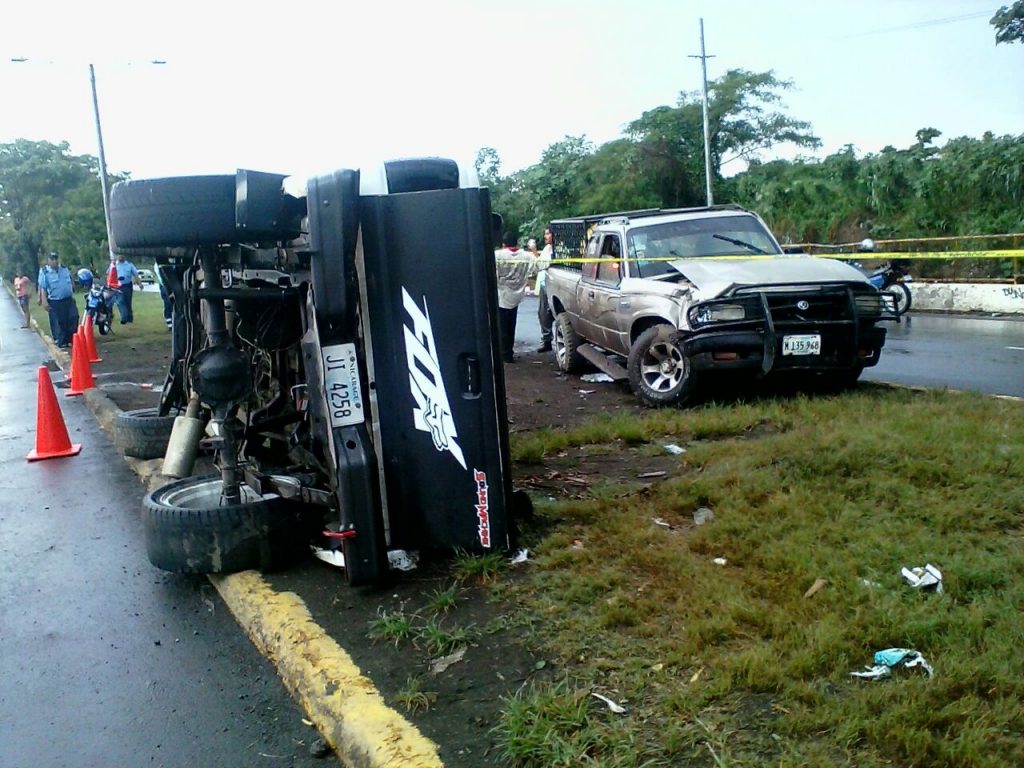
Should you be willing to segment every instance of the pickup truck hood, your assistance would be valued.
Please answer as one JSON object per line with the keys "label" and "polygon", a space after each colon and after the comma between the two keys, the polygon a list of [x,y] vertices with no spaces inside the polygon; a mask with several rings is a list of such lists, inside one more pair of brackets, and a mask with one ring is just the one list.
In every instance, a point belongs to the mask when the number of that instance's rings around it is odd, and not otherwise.
{"label": "pickup truck hood", "polygon": [[841,261],[804,256],[779,256],[778,258],[762,259],[680,259],[670,262],[670,266],[677,270],[707,298],[720,295],[733,287],[767,284],[784,285],[827,282],[867,282],[867,277],[859,270]]}

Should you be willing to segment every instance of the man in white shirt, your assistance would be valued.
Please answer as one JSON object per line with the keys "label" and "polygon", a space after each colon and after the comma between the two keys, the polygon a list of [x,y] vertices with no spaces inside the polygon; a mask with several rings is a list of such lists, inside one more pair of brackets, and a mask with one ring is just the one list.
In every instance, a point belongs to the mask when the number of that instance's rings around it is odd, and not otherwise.
{"label": "man in white shirt", "polygon": [[530,266],[530,259],[518,248],[517,239],[511,232],[505,232],[502,239],[503,247],[495,252],[499,310],[498,314],[499,336],[502,358],[507,363],[514,362],[513,350],[518,309],[524,295]]}

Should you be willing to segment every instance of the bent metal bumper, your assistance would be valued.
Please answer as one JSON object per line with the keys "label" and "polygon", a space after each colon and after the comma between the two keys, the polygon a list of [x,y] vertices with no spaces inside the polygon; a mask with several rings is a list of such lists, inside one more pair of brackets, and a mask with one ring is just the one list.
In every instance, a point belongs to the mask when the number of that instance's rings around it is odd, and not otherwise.
{"label": "bent metal bumper", "polygon": [[[694,330],[682,340],[683,350],[696,371],[751,370],[766,374],[781,371],[830,371],[874,366],[878,362],[885,338],[886,330],[873,324],[881,317],[864,314],[853,291],[846,287],[835,286],[825,291],[792,293],[762,291],[705,302],[692,308],[689,314]],[[820,336],[820,348],[817,354],[783,354],[783,341],[786,336],[807,334]],[[700,319],[713,318],[717,312],[737,314],[740,306],[744,308],[743,319],[701,323]],[[798,303],[802,310],[794,311]]]}

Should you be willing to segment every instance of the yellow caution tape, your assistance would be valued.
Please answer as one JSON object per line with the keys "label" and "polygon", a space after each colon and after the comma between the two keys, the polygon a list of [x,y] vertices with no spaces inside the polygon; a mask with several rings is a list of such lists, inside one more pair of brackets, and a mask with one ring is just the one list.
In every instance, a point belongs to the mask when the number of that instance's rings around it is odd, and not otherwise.
{"label": "yellow caution tape", "polygon": [[[848,261],[876,261],[933,259],[931,260],[1024,258],[1024,249],[1011,250],[919,252],[877,252],[810,254],[760,254],[738,255],[695,256],[639,257],[629,257],[625,261],[641,261],[647,263],[694,259],[707,260],[766,260],[770,259],[802,257],[825,258]],[[550,265],[581,264],[618,260],[622,257],[580,257],[576,258],[553,258]],[[500,259],[497,263],[532,263],[533,259]]]}

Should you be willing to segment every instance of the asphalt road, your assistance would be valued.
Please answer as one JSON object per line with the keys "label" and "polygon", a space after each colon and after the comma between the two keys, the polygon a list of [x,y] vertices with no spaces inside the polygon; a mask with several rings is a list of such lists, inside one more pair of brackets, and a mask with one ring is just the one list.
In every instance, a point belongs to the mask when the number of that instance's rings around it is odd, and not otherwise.
{"label": "asphalt road", "polygon": [[978,316],[911,313],[899,324],[888,324],[887,339],[878,366],[865,370],[864,379],[899,384],[975,391],[983,393],[1024,397],[1024,319],[1010,319]]}
{"label": "asphalt road", "polygon": [[[887,340],[878,365],[865,371],[863,380],[918,386],[976,391],[984,393],[1024,397],[1024,318],[997,318],[973,315],[953,315],[911,312],[898,323],[886,322]],[[540,343],[540,331],[537,316],[537,297],[527,296],[520,307],[517,326],[517,351],[533,351]]]}
{"label": "asphalt road", "polygon": [[302,723],[303,713],[281,684],[272,665],[256,651],[206,580],[165,574],[151,567],[144,552],[139,506],[142,489],[137,478],[110,443],[81,399],[57,395],[71,439],[83,446],[79,456],[28,463],[25,457],[35,444],[37,367],[47,361],[47,351],[36,333],[20,329],[14,302],[0,299],[0,580],[0,768],[122,766],[195,766],[231,768],[325,765],[309,754],[318,732]]}

